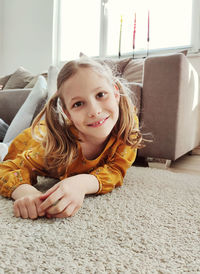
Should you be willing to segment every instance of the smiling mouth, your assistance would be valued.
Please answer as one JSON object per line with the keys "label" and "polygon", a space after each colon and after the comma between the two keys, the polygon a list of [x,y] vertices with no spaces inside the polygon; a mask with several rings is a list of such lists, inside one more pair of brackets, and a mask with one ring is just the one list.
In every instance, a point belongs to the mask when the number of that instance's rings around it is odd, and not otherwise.
{"label": "smiling mouth", "polygon": [[88,126],[93,127],[98,127],[102,126],[109,117],[108,117],[104,119],[103,119],[91,124],[88,124]]}

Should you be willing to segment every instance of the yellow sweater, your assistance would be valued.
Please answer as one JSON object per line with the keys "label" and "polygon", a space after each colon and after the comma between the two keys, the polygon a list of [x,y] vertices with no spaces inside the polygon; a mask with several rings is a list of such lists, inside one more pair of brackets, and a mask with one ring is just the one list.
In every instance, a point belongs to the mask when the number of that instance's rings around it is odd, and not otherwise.
{"label": "yellow sweater", "polygon": [[89,160],[84,157],[81,150],[80,145],[79,146],[79,151],[78,156],[66,170],[66,174],[49,174],[48,170],[45,169],[44,160],[44,150],[40,143],[34,140],[31,135],[31,130],[29,127],[16,137],[11,144],[7,155],[4,162],[0,162],[0,195],[7,197],[11,197],[12,192],[21,184],[35,184],[38,175],[56,178],[60,180],[78,174],[91,174],[97,177],[99,184],[99,189],[97,194],[101,193],[102,194],[112,191],[112,189],[123,184],[123,178],[125,175],[126,171],[133,163],[136,157],[136,150],[125,144],[120,140],[117,141],[113,136],[111,136],[106,146],[101,154],[95,160]]}

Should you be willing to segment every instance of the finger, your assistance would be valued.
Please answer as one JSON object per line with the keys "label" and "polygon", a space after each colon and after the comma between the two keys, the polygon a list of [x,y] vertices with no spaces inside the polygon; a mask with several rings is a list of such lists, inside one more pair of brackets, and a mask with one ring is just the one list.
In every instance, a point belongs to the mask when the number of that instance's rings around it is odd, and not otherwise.
{"label": "finger", "polygon": [[27,207],[28,213],[28,215],[30,219],[35,219],[39,216],[38,215],[35,203],[33,202]]}
{"label": "finger", "polygon": [[74,205],[76,204],[71,203],[65,210],[66,213],[68,217],[72,215],[73,211],[74,211],[76,206]]}
{"label": "finger", "polygon": [[64,211],[58,214],[54,215],[52,215],[52,217],[57,218],[64,218],[71,217],[73,212],[74,212],[75,208],[76,208],[74,204],[72,202]]}
{"label": "finger", "polygon": [[20,211],[16,203],[14,203],[13,210],[14,216],[18,218],[19,216],[20,218]]}
{"label": "finger", "polygon": [[43,217],[41,216],[45,216],[45,211],[41,211],[40,213],[39,208],[41,204],[41,200],[40,199],[36,199],[35,202],[37,212],[38,216]]}
{"label": "finger", "polygon": [[56,185],[55,185],[46,192],[40,196],[40,199],[43,200],[47,199],[53,192],[55,192],[58,187],[59,187],[57,183]]}
{"label": "finger", "polygon": [[53,216],[47,213],[46,216],[46,217],[50,219],[51,218],[53,218]]}
{"label": "finger", "polygon": [[58,201],[55,205],[51,206],[48,210],[47,208],[47,213],[53,215],[61,213],[64,209],[68,207],[71,202],[71,201],[65,198],[62,198],[62,199]]}
{"label": "finger", "polygon": [[73,206],[67,208],[67,215],[72,217],[72,215],[73,217],[76,213],[80,208],[80,206],[76,206],[74,203]]}
{"label": "finger", "polygon": [[54,192],[46,199],[45,199],[39,207],[39,213],[45,211],[50,207],[56,203],[57,203],[58,200],[62,198],[62,194],[57,191],[58,192]]}
{"label": "finger", "polygon": [[71,215],[72,218],[76,213],[77,213],[80,208],[81,207],[76,207]]}
{"label": "finger", "polygon": [[28,212],[26,207],[22,205],[22,207],[21,205],[19,209],[20,211],[20,216],[25,219],[29,218],[28,217]]}

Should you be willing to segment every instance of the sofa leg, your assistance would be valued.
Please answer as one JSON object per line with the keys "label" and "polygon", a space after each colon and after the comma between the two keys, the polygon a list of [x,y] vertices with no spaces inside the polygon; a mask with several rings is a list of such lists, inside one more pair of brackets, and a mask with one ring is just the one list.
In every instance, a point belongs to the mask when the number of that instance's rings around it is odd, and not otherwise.
{"label": "sofa leg", "polygon": [[152,168],[156,168],[165,169],[169,168],[171,164],[171,160],[158,158],[147,157],[148,166]]}

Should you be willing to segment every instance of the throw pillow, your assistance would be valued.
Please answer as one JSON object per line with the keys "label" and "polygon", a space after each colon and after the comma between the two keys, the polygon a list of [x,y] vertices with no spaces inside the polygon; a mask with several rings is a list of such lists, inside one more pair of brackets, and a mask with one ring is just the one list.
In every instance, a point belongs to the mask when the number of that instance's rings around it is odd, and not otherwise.
{"label": "throw pillow", "polygon": [[6,76],[0,78],[0,84],[2,90],[6,84],[11,76],[11,73],[10,75],[6,75]]}
{"label": "throw pillow", "polygon": [[32,79],[24,88],[33,88],[36,83],[38,79],[38,74],[36,77],[35,75]]}
{"label": "throw pillow", "polygon": [[[25,89],[29,88],[33,88],[38,79],[39,75],[37,75],[35,76],[34,76],[30,82],[24,87]],[[42,75],[46,80],[47,78],[47,72],[42,73],[40,75]]]}
{"label": "throw pillow", "polygon": [[[129,63],[132,59],[132,57],[127,58],[123,58],[119,59],[108,57],[104,58],[98,57],[93,59],[103,64],[105,64],[104,63],[108,65],[116,75],[122,76],[124,71],[124,70]],[[79,55],[81,57],[86,57],[88,56],[81,52]]]}
{"label": "throw pillow", "polygon": [[9,126],[5,121],[0,118],[0,141],[2,141],[3,140]]}
{"label": "throw pillow", "polygon": [[5,137],[3,141],[5,143],[7,143],[11,141],[23,130],[29,127],[31,124],[33,117],[34,114],[37,107],[40,103],[47,95],[47,83],[44,77],[43,76],[39,76],[37,81],[34,87],[22,106],[21,107],[12,121],[6,133]]}
{"label": "throw pillow", "polygon": [[[45,105],[47,101],[48,94],[47,93],[46,97],[45,97],[41,100],[37,106],[33,115],[33,117],[31,123],[32,125],[32,123],[35,118],[41,111]],[[44,119],[44,115],[43,117],[40,119]]]}
{"label": "throw pillow", "polygon": [[7,154],[8,152],[8,147],[9,145],[8,144],[0,143],[0,161],[1,163]]}
{"label": "throw pillow", "polygon": [[143,79],[143,75],[144,59],[132,59],[127,65],[124,70],[122,76],[129,82],[131,82],[142,83]]}
{"label": "throw pillow", "polygon": [[21,67],[15,71],[10,77],[4,87],[4,89],[11,89],[24,88],[34,77],[33,75],[22,67]]}
{"label": "throw pillow", "polygon": [[48,99],[52,97],[52,96],[57,90],[57,82],[58,70],[59,72],[58,67],[51,65],[48,70],[47,85],[48,95]]}

